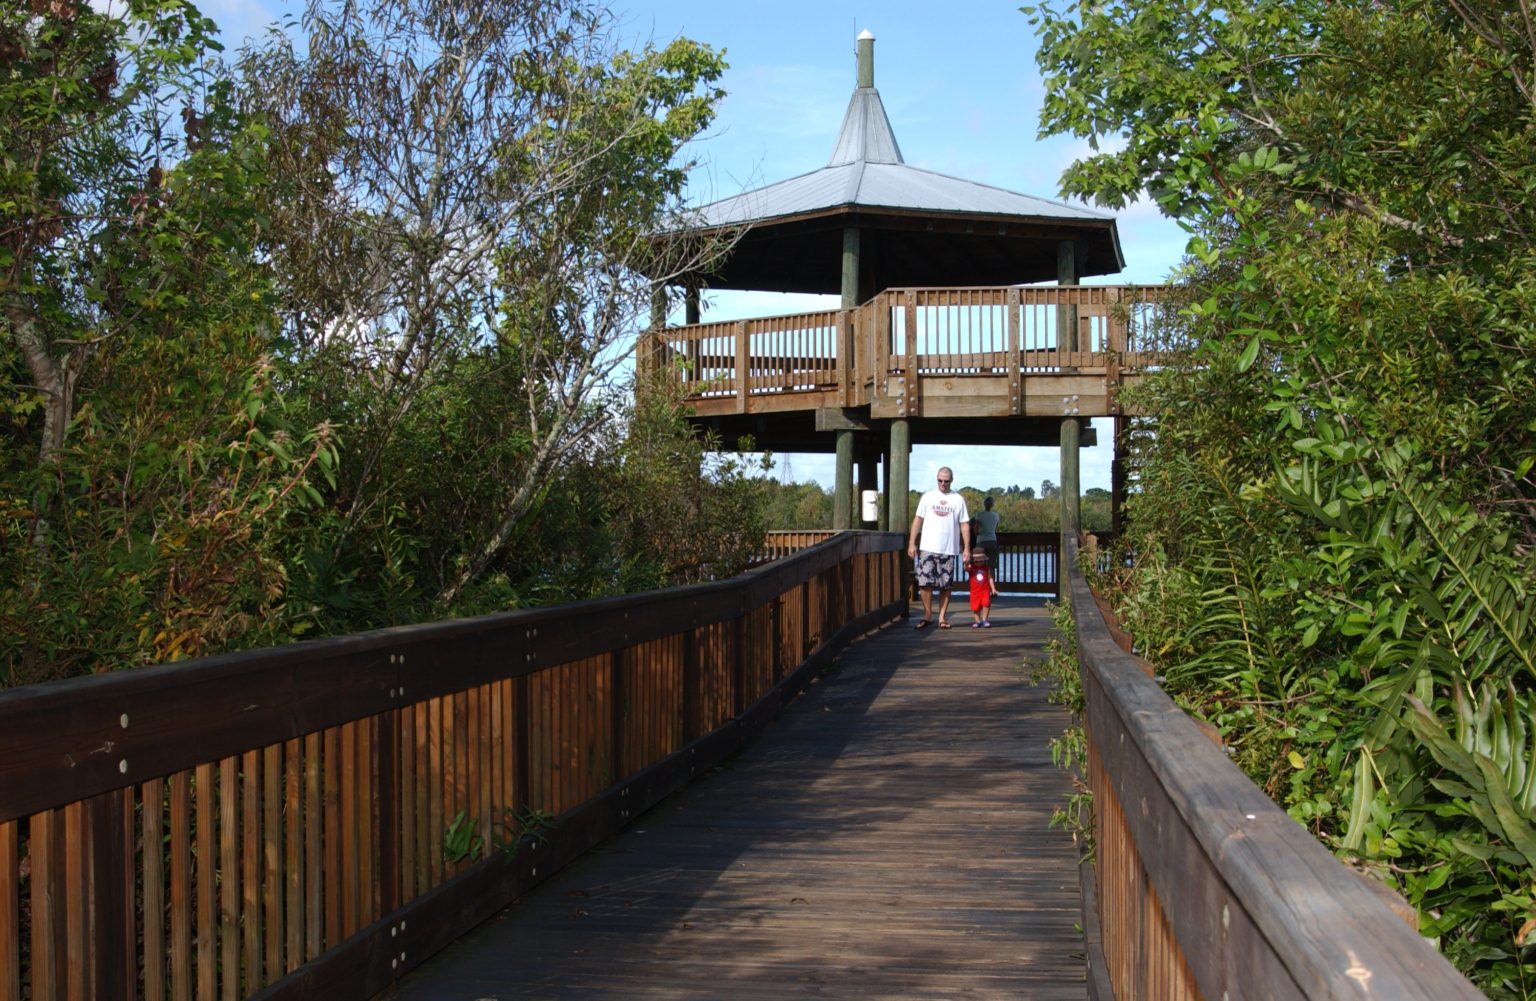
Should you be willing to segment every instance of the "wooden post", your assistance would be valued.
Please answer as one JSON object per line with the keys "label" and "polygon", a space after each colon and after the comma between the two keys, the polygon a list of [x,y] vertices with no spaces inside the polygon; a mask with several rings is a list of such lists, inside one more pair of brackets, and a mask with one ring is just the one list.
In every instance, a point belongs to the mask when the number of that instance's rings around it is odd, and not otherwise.
{"label": "wooden post", "polygon": [[905,533],[909,530],[911,519],[909,507],[909,472],[911,437],[909,421],[903,419],[892,420],[890,429],[889,468],[887,479],[888,530]]}
{"label": "wooden post", "polygon": [[1080,524],[1079,471],[1079,453],[1080,427],[1077,417],[1070,416],[1062,419],[1060,440],[1061,510],[1061,533],[1075,536]]}
{"label": "wooden post", "polygon": [[731,717],[739,720],[744,714],[749,704],[746,689],[746,610],[742,609],[740,613],[732,620],[729,627],[731,638]]}
{"label": "wooden post", "polygon": [[644,384],[651,375],[658,369],[662,350],[665,342],[662,336],[666,323],[667,301],[665,286],[653,285],[650,319],[647,329],[641,332],[637,343],[636,362],[637,384]]}
{"label": "wooden post", "polygon": [[[119,790],[92,797],[84,803],[84,835],[81,846],[85,871],[80,884],[84,892],[79,906],[88,909],[83,930],[90,943],[84,954],[71,955],[68,961],[83,973],[82,996],[136,998],[135,962],[136,942],[132,941],[133,913],[124,890],[125,872],[133,871],[124,864],[131,856],[127,848],[130,836],[125,823],[125,791]],[[34,978],[41,972],[34,965]],[[163,809],[158,802],[152,808]]]}
{"label": "wooden post", "polygon": [[664,285],[658,284],[652,287],[652,294],[650,326],[654,330],[661,330],[665,328],[668,310],[668,294]]}
{"label": "wooden post", "polygon": [[627,763],[624,755],[626,683],[626,668],[629,658],[629,648],[619,648],[611,652],[609,663],[609,711],[610,773],[609,786],[616,784],[628,778]]}
{"label": "wooden post", "polygon": [[845,310],[856,308],[858,304],[861,242],[860,230],[852,225],[843,229],[841,264],[841,308]]}
{"label": "wooden post", "polygon": [[772,681],[775,685],[784,678],[783,617],[784,595],[781,593],[772,600],[770,616],[770,636]]}
{"label": "wooden post", "polygon": [[398,908],[410,896],[402,892],[400,874],[403,867],[404,841],[401,824],[402,804],[399,748],[404,741],[402,730],[405,714],[396,709],[378,716],[374,740],[370,742],[374,777],[375,800],[373,807],[377,812],[379,855],[375,875],[374,892],[382,913],[389,913]]}
{"label": "wooden post", "polygon": [[903,402],[899,412],[902,417],[915,417],[921,414],[920,383],[918,369],[917,330],[917,309],[915,292],[909,291],[905,294],[904,313],[905,337],[905,355],[903,389]]}
{"label": "wooden post", "polygon": [[1022,343],[1022,296],[1018,288],[1008,290],[1006,303],[1007,369],[1009,380],[1010,414],[1017,416],[1023,414]]}
{"label": "wooden post", "polygon": [[[1079,331],[1076,305],[1067,305],[1065,291],[1057,306],[1057,347],[1063,368],[1075,369],[1078,363],[1075,355],[1079,349]],[[1078,282],[1077,255],[1076,242],[1071,240],[1058,241],[1057,254],[1057,286],[1076,286]]]}
{"label": "wooden post", "polygon": [[836,358],[838,373],[838,407],[850,407],[851,390],[855,383],[855,356],[853,320],[857,310],[846,308],[837,313]]}
{"label": "wooden post", "polygon": [[1123,506],[1127,491],[1127,453],[1129,446],[1129,418],[1122,414],[1114,416],[1113,451],[1111,471],[1111,531],[1117,538],[1122,529]]}
{"label": "wooden post", "polygon": [[834,531],[852,528],[851,512],[851,497],[853,492],[854,432],[850,429],[841,429],[836,432],[836,461],[833,524]]}
{"label": "wooden post", "polygon": [[683,646],[681,720],[682,739],[685,744],[690,743],[702,734],[699,725],[700,714],[700,685],[699,627],[691,626],[682,634]]}
{"label": "wooden post", "polygon": [[750,364],[749,349],[749,335],[746,321],[742,320],[735,323],[735,361],[736,413],[743,413],[747,412],[750,392],[749,368]]}
{"label": "wooden post", "polygon": [[872,352],[867,349],[864,357],[872,359],[872,400],[887,397],[891,354],[891,338],[892,330],[890,297],[882,292],[872,300],[869,321],[864,327],[873,342]]}
{"label": "wooden post", "polygon": [[[513,817],[519,820],[528,816],[531,805],[531,789],[532,775],[531,768],[532,740],[531,736],[532,716],[530,703],[531,693],[530,677],[525,674],[514,679],[513,739],[514,757],[512,776],[513,784]],[[437,845],[429,845],[428,850],[435,853],[439,850]],[[523,833],[519,826],[518,837]]]}

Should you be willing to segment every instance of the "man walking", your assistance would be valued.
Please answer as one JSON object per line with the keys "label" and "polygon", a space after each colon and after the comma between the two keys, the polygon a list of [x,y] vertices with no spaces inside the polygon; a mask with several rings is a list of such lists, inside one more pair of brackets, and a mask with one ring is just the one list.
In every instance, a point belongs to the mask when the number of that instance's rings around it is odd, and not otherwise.
{"label": "man walking", "polygon": [[959,570],[960,556],[970,550],[969,515],[964,497],[952,491],[953,473],[949,467],[941,467],[937,475],[937,489],[922,494],[910,529],[908,553],[914,561],[917,583],[924,613],[915,629],[925,629],[933,619],[932,596],[936,588],[940,594],[937,621],[937,628],[950,629],[947,614],[952,586]]}

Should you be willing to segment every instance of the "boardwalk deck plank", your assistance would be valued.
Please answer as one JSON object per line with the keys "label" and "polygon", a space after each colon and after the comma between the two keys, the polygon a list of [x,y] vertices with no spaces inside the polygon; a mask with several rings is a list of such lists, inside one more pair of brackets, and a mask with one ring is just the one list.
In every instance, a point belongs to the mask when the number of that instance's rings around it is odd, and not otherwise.
{"label": "boardwalk deck plank", "polygon": [[1076,1001],[1086,998],[1075,848],[1048,819],[1067,791],[1067,779],[1050,762],[1048,740],[1063,728],[1066,716],[1017,670],[1025,654],[1038,655],[1050,626],[1039,604],[1005,598],[992,630],[924,631],[896,626],[857,644],[742,755],[681,792],[405,979],[389,996],[397,1001],[592,998],[1005,998]]}

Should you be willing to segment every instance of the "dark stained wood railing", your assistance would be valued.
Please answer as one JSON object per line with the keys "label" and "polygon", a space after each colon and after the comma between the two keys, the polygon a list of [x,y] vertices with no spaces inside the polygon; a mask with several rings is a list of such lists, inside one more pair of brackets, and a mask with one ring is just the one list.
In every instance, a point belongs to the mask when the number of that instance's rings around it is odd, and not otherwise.
{"label": "dark stained wood railing", "polygon": [[836,531],[829,529],[811,529],[809,530],[773,530],[766,533],[761,556],[754,562],[765,563],[779,559],[820,543],[836,535]]}
{"label": "dark stained wood railing", "polygon": [[91,998],[165,999],[366,998],[741,745],[850,640],[905,612],[902,535],[846,532],[785,560],[726,582],[459,621],[405,627],[0,693],[0,1001]]}
{"label": "dark stained wood railing", "polygon": [[1347,868],[1255,786],[1165,693],[1137,660],[1117,646],[1076,563],[1077,540],[1067,539],[1069,582],[1086,703],[1087,775],[1093,802],[1093,860],[1097,929],[1090,928],[1090,997],[1097,999],[1276,999],[1389,998],[1407,1001],[1460,1001],[1484,997],[1384,901],[1384,893]]}
{"label": "dark stained wood railing", "polygon": [[1162,286],[1034,286],[991,288],[902,288],[885,290],[857,308],[649,330],[641,336],[637,356],[640,373],[672,379],[702,416],[829,407],[871,407],[874,417],[1098,414],[1118,412],[1115,398],[1122,380],[1158,362],[1153,339],[1166,294]]}

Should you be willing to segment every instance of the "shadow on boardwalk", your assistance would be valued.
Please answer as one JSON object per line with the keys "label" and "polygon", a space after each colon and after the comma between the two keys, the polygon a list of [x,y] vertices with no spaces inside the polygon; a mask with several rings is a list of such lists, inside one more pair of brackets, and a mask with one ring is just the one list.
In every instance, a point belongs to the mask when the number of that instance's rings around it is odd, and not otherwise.
{"label": "shadow on boardwalk", "polygon": [[857,643],[741,756],[675,796],[408,977],[388,996],[398,1001],[540,998],[984,998],[1081,999],[1085,997],[1076,856],[1068,835],[1047,823],[1069,788],[1067,778],[1051,764],[1048,742],[1068,721],[1018,669],[1024,656],[1038,656],[1051,627],[1042,602],[1005,596],[989,630],[971,629],[962,594],[951,611],[955,629],[915,631],[902,622]]}

